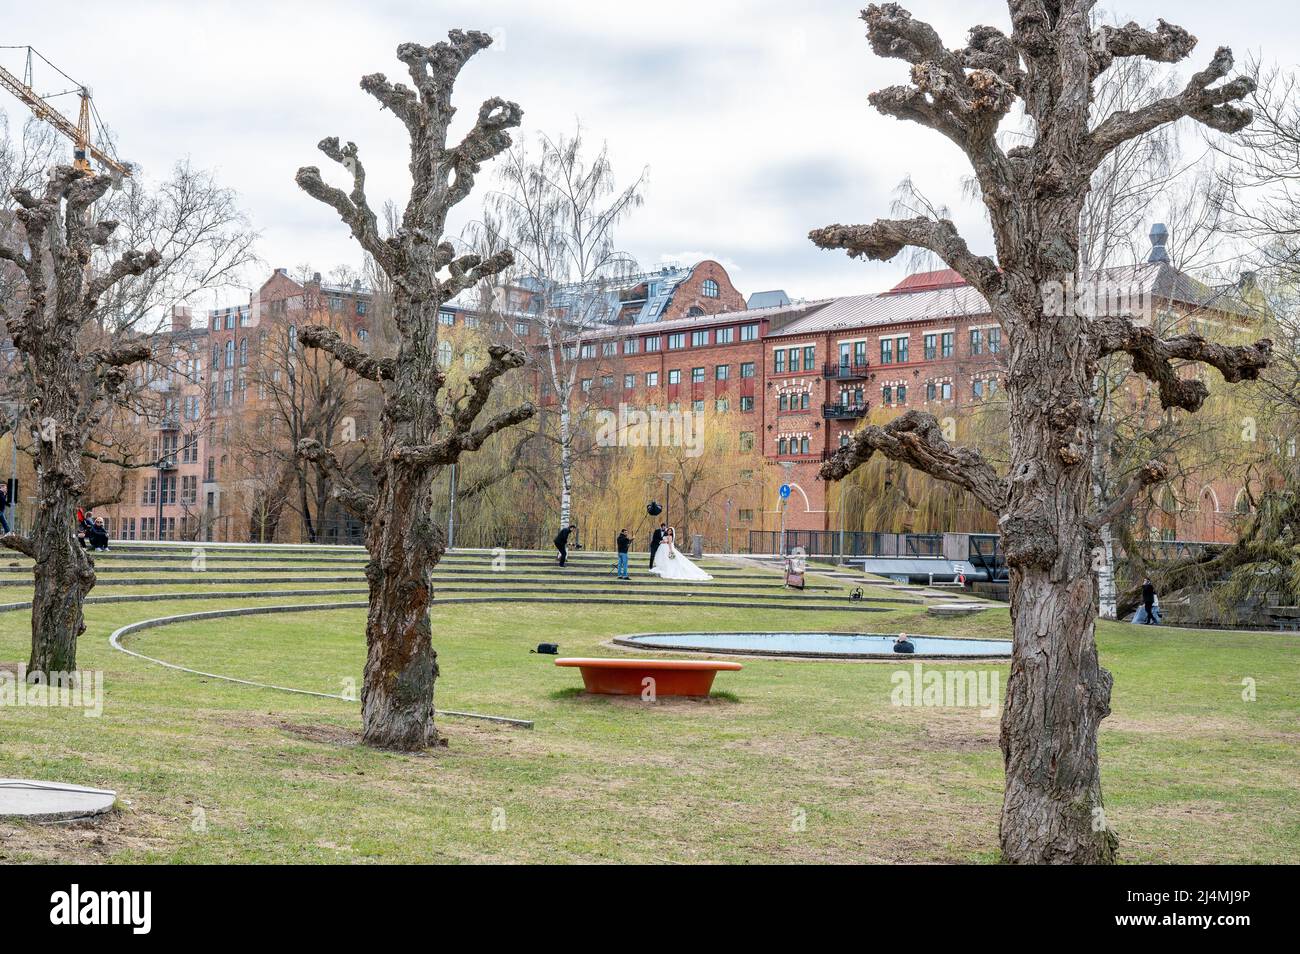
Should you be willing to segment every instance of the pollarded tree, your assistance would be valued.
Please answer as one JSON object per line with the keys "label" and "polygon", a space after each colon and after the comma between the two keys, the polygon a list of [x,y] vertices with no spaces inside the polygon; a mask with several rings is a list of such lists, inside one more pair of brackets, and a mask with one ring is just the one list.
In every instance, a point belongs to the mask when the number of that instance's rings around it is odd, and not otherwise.
{"label": "pollarded tree", "polygon": [[433,596],[430,574],[443,553],[443,533],[430,518],[432,483],[441,469],[480,447],[490,435],[532,417],[535,408],[528,402],[479,422],[497,379],[526,362],[524,353],[497,344],[488,349],[487,364],[471,376],[459,395],[449,395],[446,377],[437,360],[438,309],[444,302],[512,264],[509,251],[485,258],[472,254],[458,255],[444,235],[448,211],[470,193],[481,164],[510,147],[509,129],[520,125],[520,106],[496,97],[483,102],[474,125],[458,145],[447,145],[453,84],[469,58],[492,43],[485,33],[453,30],[447,41],[428,46],[402,43],[395,54],[407,66],[415,90],[375,73],[362,78],[361,87],[404,122],[410,138],[412,190],[398,230],[385,239],[365,193],[365,172],[353,142],[341,147],[336,137],[323,140],[318,148],[352,175],[350,192],[325,184],[317,167],[300,168],[295,179],[305,192],[336,210],[355,238],[391,282],[396,354],[379,358],[347,343],[333,330],[316,325],[300,331],[300,342],[323,351],[383,391],[374,494],[361,492],[348,481],[327,448],[312,439],[301,442],[300,453],[326,468],[333,480],[333,497],[367,524],[369,603],[366,663],[362,696],[364,742],[379,747],[416,751],[436,742],[434,686],[438,672],[428,613]]}
{"label": "pollarded tree", "polygon": [[39,195],[24,186],[12,189],[22,241],[0,238],[0,257],[22,273],[17,285],[18,302],[4,302],[8,331],[20,356],[18,392],[28,401],[37,477],[37,499],[30,534],[9,533],[0,538],[0,544],[35,560],[30,671],[69,672],[76,670],[76,640],[84,630],[83,599],[96,580],[92,560],[75,539],[73,513],[87,484],[83,458],[113,400],[126,384],[129,365],[150,358],[150,347],[127,331],[113,335],[101,322],[100,300],[122,281],[151,269],[163,259],[158,251],[127,250],[104,271],[90,268],[94,252],[109,244],[118,222],[107,220],[92,221],[91,206],[110,189],[110,177],[56,165]]}
{"label": "pollarded tree", "polygon": [[[1198,410],[1208,393],[1202,381],[1180,375],[1177,365],[1193,361],[1213,366],[1230,382],[1256,378],[1269,360],[1271,341],[1240,347],[1215,346],[1194,333],[1162,339],[1127,315],[1086,316],[1059,299],[1079,269],[1079,216],[1094,172],[1114,149],[1184,116],[1228,134],[1249,124],[1251,112],[1234,104],[1254,88],[1246,77],[1219,83],[1233,68],[1232,52],[1222,47],[1180,92],[1089,124],[1092,85],[1118,58],[1137,57],[1168,63],[1185,59],[1197,42],[1186,30],[1162,21],[1154,32],[1133,24],[1091,26],[1092,0],[1009,0],[1011,33],[985,25],[972,28],[966,47],[946,49],[936,31],[895,4],[871,5],[863,13],[874,52],[911,63],[911,83],[872,93],[871,102],[882,113],[934,128],[955,143],[970,160],[994,232],[997,259],[973,253],[950,220],[921,218],[819,228],[809,235],[816,245],[882,261],[910,246],[931,250],[981,292],[1008,340],[1006,387],[1010,406],[1010,470],[1003,476],[978,451],[950,444],[933,416],[914,410],[883,426],[864,426],[822,470],[826,479],[840,479],[878,453],[964,487],[997,516],[1011,575],[1013,655],[1000,734],[1006,777],[999,837],[1004,861],[1020,863],[1101,863],[1114,861],[1117,840],[1104,821],[1097,750],[1097,727],[1110,710],[1111,675],[1099,665],[1095,643],[1097,529],[1128,507],[1142,488],[1163,478],[1164,466],[1151,461],[1114,500],[1091,511],[1090,464],[1097,429],[1090,395],[1099,360],[1127,352],[1135,370],[1155,384],[1163,407]],[[1033,131],[1029,142],[1004,151],[996,136],[999,123],[1020,100]]]}

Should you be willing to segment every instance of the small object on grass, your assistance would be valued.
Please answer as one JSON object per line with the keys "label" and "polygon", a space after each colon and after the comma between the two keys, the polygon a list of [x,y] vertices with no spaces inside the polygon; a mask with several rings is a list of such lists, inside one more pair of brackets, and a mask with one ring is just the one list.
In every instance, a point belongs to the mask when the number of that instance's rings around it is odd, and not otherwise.
{"label": "small object on grass", "polygon": [[541,654],[557,655],[559,647],[557,643],[539,643],[536,649],[530,652]]}
{"label": "small object on grass", "polygon": [[864,595],[862,587],[854,587],[849,596],[850,601],[861,601]]}

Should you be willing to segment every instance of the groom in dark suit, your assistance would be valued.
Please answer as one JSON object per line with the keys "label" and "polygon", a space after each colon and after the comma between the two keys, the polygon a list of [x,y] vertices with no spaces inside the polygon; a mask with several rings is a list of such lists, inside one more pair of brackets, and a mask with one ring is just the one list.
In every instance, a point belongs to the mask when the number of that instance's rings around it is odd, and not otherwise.
{"label": "groom in dark suit", "polygon": [[661,543],[667,526],[666,523],[661,523],[655,530],[651,538],[649,566],[653,569],[654,558]]}

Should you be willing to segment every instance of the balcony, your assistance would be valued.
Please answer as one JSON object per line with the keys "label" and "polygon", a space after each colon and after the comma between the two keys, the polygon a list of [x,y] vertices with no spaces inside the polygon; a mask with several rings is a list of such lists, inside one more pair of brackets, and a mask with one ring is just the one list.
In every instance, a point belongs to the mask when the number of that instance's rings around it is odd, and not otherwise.
{"label": "balcony", "polygon": [[837,404],[825,403],[823,407],[823,418],[827,420],[851,420],[863,418],[867,411],[867,404]]}
{"label": "balcony", "polygon": [[158,424],[158,429],[163,431],[180,430],[180,422],[179,417],[172,415],[168,415],[159,419]]}
{"label": "balcony", "polygon": [[177,469],[177,459],[175,455],[167,455],[160,459],[157,465],[159,470],[170,471]]}
{"label": "balcony", "polygon": [[863,361],[851,363],[831,363],[823,366],[823,377],[827,379],[842,380],[858,380],[867,378],[869,369],[867,362]]}

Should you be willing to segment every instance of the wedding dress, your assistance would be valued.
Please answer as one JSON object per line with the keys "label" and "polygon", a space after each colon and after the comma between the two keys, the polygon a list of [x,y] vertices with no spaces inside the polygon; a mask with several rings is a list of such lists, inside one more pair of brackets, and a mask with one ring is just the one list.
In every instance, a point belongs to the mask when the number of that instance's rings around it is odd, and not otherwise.
{"label": "wedding dress", "polygon": [[696,565],[679,550],[667,543],[661,543],[656,553],[653,565],[649,572],[658,575],[663,579],[698,582],[709,581],[714,578]]}

